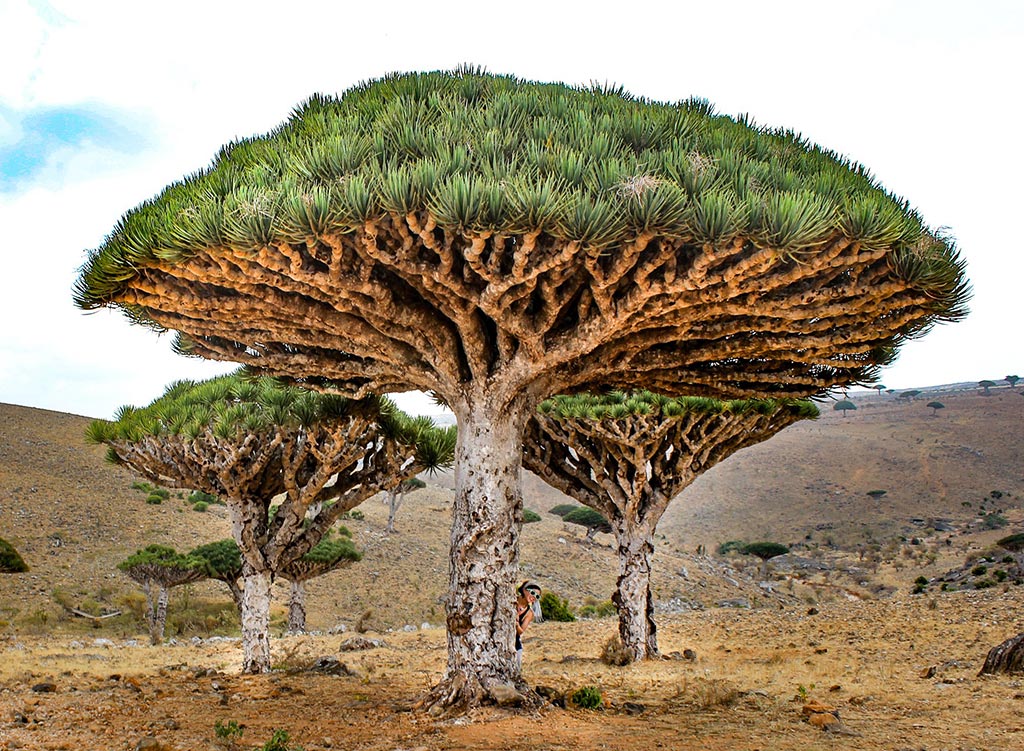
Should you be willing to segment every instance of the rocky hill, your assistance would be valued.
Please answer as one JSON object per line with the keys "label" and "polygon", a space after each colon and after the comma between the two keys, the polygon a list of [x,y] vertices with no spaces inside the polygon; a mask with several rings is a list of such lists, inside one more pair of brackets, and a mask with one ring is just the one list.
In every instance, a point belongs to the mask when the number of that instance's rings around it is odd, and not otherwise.
{"label": "rocky hill", "polygon": [[[853,396],[856,411],[838,412],[825,402],[821,420],[794,425],[766,443],[745,450],[710,471],[673,502],[660,527],[654,581],[660,609],[669,612],[705,607],[817,601],[823,597],[870,597],[907,586],[918,576],[935,577],[983,551],[998,537],[1019,530],[1024,516],[1024,397],[1005,386],[985,395],[976,388],[931,389],[912,399],[889,394]],[[50,627],[68,617],[61,603],[114,609],[135,587],[115,569],[118,562],[138,548],[157,542],[184,549],[231,534],[225,508],[214,505],[200,515],[176,491],[160,505],[148,504],[130,472],[105,463],[103,448],[84,445],[85,417],[0,404],[0,535],[14,544],[32,568],[28,574],[0,577],[0,620],[18,626]],[[429,487],[410,496],[399,514],[396,533],[385,534],[386,506],[375,498],[360,507],[363,518],[346,520],[365,556],[361,563],[309,583],[310,626],[323,629],[362,622],[380,630],[442,621],[452,477],[442,475],[425,478]],[[565,498],[528,473],[524,478],[524,502],[543,519],[523,527],[521,572],[579,606],[607,601],[614,587],[616,568],[610,537],[598,534],[596,544],[586,544],[581,531],[547,512]],[[710,554],[726,540],[772,540],[794,545],[793,562],[777,561],[767,583],[756,560],[695,554],[700,545]],[[183,596],[227,601],[226,591],[209,582],[186,590]],[[284,607],[283,586],[276,600]],[[943,409],[925,406],[941,400]]]}

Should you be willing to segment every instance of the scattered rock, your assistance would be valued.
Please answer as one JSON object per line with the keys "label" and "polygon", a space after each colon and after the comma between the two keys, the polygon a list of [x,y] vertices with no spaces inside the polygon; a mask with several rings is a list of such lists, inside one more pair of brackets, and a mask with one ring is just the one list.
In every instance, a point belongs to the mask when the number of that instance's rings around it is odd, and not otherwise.
{"label": "scattered rock", "polygon": [[146,736],[139,740],[135,747],[135,751],[164,751],[165,747],[153,736]]}
{"label": "scattered rock", "polygon": [[807,615],[811,616],[818,615],[820,611],[816,608],[812,607],[807,610]]}
{"label": "scattered rock", "polygon": [[729,608],[733,608],[750,609],[751,605],[749,600],[745,598],[734,598],[730,599],[721,600],[716,603],[718,607]]}
{"label": "scattered rock", "polygon": [[622,703],[622,709],[628,714],[636,716],[643,713],[646,709],[645,705],[636,702],[626,701]]}
{"label": "scattered rock", "polygon": [[988,654],[979,675],[1002,673],[1024,673],[1024,632],[992,648]]}
{"label": "scattered rock", "polygon": [[328,675],[343,676],[357,676],[356,672],[352,670],[342,662],[333,656],[321,656],[307,667],[308,672],[313,672]]}
{"label": "scattered rock", "polygon": [[57,688],[56,684],[52,682],[43,682],[32,686],[31,691],[38,693],[51,693],[56,692]]}
{"label": "scattered rock", "polygon": [[923,679],[929,679],[934,677],[937,673],[937,666],[932,665],[925,668],[921,671],[920,676]]}
{"label": "scattered rock", "polygon": [[553,705],[565,709],[566,701],[564,693],[548,686],[538,686],[534,689],[536,693]]}
{"label": "scattered rock", "polygon": [[488,693],[491,698],[499,706],[520,706],[524,701],[524,696],[513,686],[509,684],[495,684],[488,687]]}
{"label": "scattered rock", "polygon": [[338,649],[342,652],[351,651],[359,651],[387,647],[387,645],[383,640],[375,639],[359,636],[354,636],[345,640],[340,644]]}

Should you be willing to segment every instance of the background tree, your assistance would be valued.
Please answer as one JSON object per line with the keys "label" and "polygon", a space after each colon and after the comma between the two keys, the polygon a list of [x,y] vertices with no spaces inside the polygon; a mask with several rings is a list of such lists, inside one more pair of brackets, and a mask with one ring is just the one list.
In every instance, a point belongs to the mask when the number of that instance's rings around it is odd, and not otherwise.
{"label": "background tree", "polygon": [[987,396],[991,395],[990,389],[996,385],[993,381],[987,379],[979,381],[978,386],[983,389],[983,394]]}
{"label": "background tree", "polygon": [[1019,381],[1019,376],[1015,375],[1007,375],[1004,379],[1010,384],[1011,388],[1015,387],[1017,382]]}
{"label": "background tree", "polygon": [[[442,466],[452,458],[433,455],[434,444],[416,442],[423,433],[422,424],[409,420],[388,401],[371,396],[357,401],[280,385],[269,378],[248,379],[238,373],[198,383],[184,381],[171,385],[162,396],[144,408],[122,408],[116,421],[93,421],[86,436],[91,442],[108,444],[110,460],[121,463],[166,486],[198,489],[226,500],[243,566],[242,609],[243,671],[262,672],[270,669],[269,628],[270,587],[274,575],[312,549],[342,514],[378,492],[426,469]],[[269,514],[273,497],[284,496],[276,515]]]}
{"label": "background tree", "polygon": [[564,518],[569,513],[581,507],[575,504],[558,504],[549,510],[549,513]]}
{"label": "background tree", "polygon": [[385,492],[385,501],[388,505],[388,520],[385,529],[386,532],[394,532],[394,522],[398,511],[404,501],[406,495],[426,487],[426,483],[418,478],[413,477],[403,481],[393,488]]}
{"label": "background tree", "polygon": [[205,559],[191,555],[182,555],[169,546],[153,544],[128,557],[118,565],[119,569],[143,587],[147,601],[147,624],[149,628],[151,643],[157,645],[163,643],[170,589],[204,579],[208,576]]}
{"label": "background tree", "polygon": [[933,416],[937,415],[938,410],[946,408],[942,402],[938,401],[930,401],[926,406],[933,409]]}
{"label": "background tree", "polygon": [[833,403],[833,410],[842,412],[844,418],[846,418],[849,411],[853,411],[857,409],[857,406],[851,401],[844,399]]}
{"label": "background tree", "polygon": [[909,401],[913,401],[914,398],[922,393],[920,390],[912,389],[898,393],[898,397],[906,399]]}
{"label": "background tree", "polygon": [[210,543],[201,545],[190,551],[189,555],[199,557],[205,560],[207,565],[207,573],[210,578],[224,582],[227,586],[241,618],[242,606],[242,585],[243,567],[241,554],[236,542],[232,539],[225,539]]}
{"label": "background tree", "polygon": [[741,550],[745,554],[752,555],[760,559],[762,563],[761,571],[762,577],[766,572],[768,560],[777,556],[786,554],[790,551],[789,547],[780,543],[765,541],[744,544]]}
{"label": "background tree", "polygon": [[927,228],[907,202],[888,193],[862,168],[793,134],[716,114],[703,99],[669,104],[635,98],[624,91],[534,83],[466,68],[455,71],[391,76],[354,87],[337,97],[314,96],[270,134],[226,145],[210,165],[129,212],[88,258],[75,286],[75,302],[84,310],[117,305],[136,323],[178,332],[177,349],[190,354],[236,362],[352,396],[418,389],[435,391],[451,406],[459,425],[447,603],[448,663],[432,700],[442,705],[480,702],[494,685],[523,684],[514,659],[514,603],[522,501],[519,486],[522,432],[539,402],[550,395],[616,387],[719,397],[798,397],[873,378],[902,342],[967,313],[964,265],[950,239]]}
{"label": "background tree", "polygon": [[335,538],[322,540],[301,558],[291,562],[282,569],[281,575],[291,582],[289,604],[288,631],[302,633],[306,630],[305,582],[339,568],[361,560],[362,554],[357,551],[349,535],[343,533]]}
{"label": "background tree", "polygon": [[21,556],[13,546],[3,538],[0,538],[0,573],[21,573],[30,569]]}
{"label": "background tree", "polygon": [[882,391],[886,389],[885,385],[880,383],[876,383],[871,386],[871,388],[875,389],[880,397],[882,392]]}
{"label": "background tree", "polygon": [[610,533],[613,531],[611,525],[604,515],[593,509],[581,507],[573,510],[565,514],[562,518],[567,523],[582,526],[586,529],[586,540],[592,542],[597,532]]}
{"label": "background tree", "polygon": [[646,392],[613,392],[604,396],[557,397],[543,402],[528,426],[524,447],[524,465],[548,483],[589,508],[573,511],[563,518],[568,522],[586,513],[608,521],[616,539],[619,575],[613,600],[619,611],[619,632],[624,646],[634,660],[655,657],[658,653],[650,579],[655,529],[671,500],[708,469],[740,449],[761,442],[797,420],[818,416],[818,409],[809,402],[750,400],[725,402],[703,398],[671,398]]}

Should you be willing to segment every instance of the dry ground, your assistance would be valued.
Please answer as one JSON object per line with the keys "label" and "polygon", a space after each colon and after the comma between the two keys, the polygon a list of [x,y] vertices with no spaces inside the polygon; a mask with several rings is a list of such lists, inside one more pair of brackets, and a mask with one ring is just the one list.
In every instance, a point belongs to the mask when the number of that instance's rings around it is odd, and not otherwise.
{"label": "dry ground", "polygon": [[[444,662],[444,633],[439,629],[378,635],[387,646],[358,652],[337,651],[346,635],[286,637],[272,643],[278,671],[266,676],[240,676],[238,643],[222,642],[156,647],[96,644],[92,638],[7,636],[0,644],[0,749],[135,749],[141,739],[153,735],[165,750],[216,749],[215,722],[245,725],[239,748],[261,747],[279,727],[307,751],[326,749],[434,750],[439,749],[699,749],[703,751],[851,749],[874,751],[1005,750],[1024,748],[1024,677],[976,677],[988,648],[1021,630],[1024,586],[998,590],[826,605],[813,615],[805,610],[714,610],[662,618],[661,643],[665,653],[694,649],[697,661],[665,660],[623,668],[607,666],[597,659],[601,644],[614,632],[614,620],[538,624],[528,634],[524,671],[530,682],[568,692],[590,684],[601,688],[607,705],[602,711],[551,708],[533,715],[487,707],[462,717],[438,718],[410,710],[417,696],[439,676]],[[804,721],[800,710],[806,697],[837,706],[845,730],[840,734],[823,732]],[[325,655],[337,656],[357,675],[337,677],[286,671]],[[54,683],[54,692],[32,691],[43,683]]]}

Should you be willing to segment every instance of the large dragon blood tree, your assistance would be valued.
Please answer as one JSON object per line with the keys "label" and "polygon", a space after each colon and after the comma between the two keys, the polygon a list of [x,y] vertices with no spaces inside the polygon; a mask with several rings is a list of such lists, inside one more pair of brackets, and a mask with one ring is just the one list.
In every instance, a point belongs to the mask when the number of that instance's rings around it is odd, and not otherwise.
{"label": "large dragon blood tree", "polygon": [[120,307],[132,321],[177,333],[180,352],[247,365],[353,396],[418,389],[434,391],[453,409],[459,424],[447,609],[448,659],[445,675],[432,694],[435,707],[483,701],[492,685],[523,684],[514,659],[514,592],[522,504],[519,486],[522,432],[539,402],[548,396],[613,387],[712,397],[800,397],[872,378],[903,341],[965,314],[966,284],[963,263],[949,240],[925,226],[908,204],[884,191],[865,169],[787,132],[766,130],[715,112],[701,99],[668,104],[637,99],[619,90],[582,89],[463,70],[395,75],[356,86],[337,96],[313,96],[270,134],[225,145],[211,164],[124,215],[101,246],[90,253],[74,288],[80,308]]}
{"label": "large dragon blood tree", "polygon": [[282,386],[269,377],[250,379],[238,373],[202,382],[181,381],[169,386],[163,395],[144,408],[123,407],[115,421],[95,420],[88,429],[88,440],[108,445],[109,458],[164,486],[197,489],[225,499],[242,562],[241,615],[244,672],[265,672],[270,669],[269,616],[272,578],[311,551],[343,513],[372,496],[421,471],[450,465],[454,450],[454,434],[439,430],[440,440],[419,421],[410,420],[385,399],[370,396],[359,400]]}
{"label": "large dragon blood tree", "polygon": [[620,639],[633,661],[658,656],[654,607],[650,581],[655,529],[670,502],[704,472],[742,448],[764,441],[798,420],[816,417],[819,409],[809,401],[759,399],[724,401],[706,398],[672,398],[644,391],[628,393],[614,392],[604,395],[559,396],[544,401],[528,423],[524,443],[524,466],[570,497],[600,513],[609,523],[616,540],[619,574],[613,600],[618,610]]}

